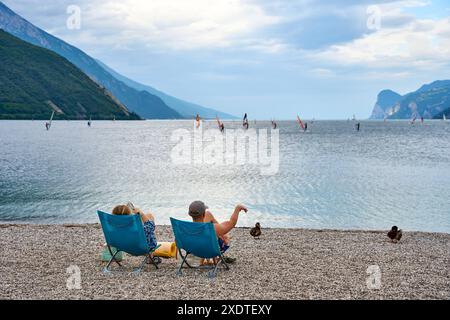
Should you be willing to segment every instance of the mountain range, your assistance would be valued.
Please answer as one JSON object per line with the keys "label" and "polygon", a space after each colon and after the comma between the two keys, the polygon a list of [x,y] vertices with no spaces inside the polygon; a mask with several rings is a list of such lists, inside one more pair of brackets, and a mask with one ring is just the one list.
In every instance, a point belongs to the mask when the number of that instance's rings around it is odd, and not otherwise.
{"label": "mountain range", "polygon": [[114,98],[109,92],[99,85],[66,59],[49,50],[30,44],[0,29],[0,119],[49,119],[53,111],[56,115],[55,119],[103,119],[132,120],[140,119],[138,115],[129,111],[126,107]]}
{"label": "mountain range", "polygon": [[40,46],[55,52],[70,61],[98,83],[109,91],[122,103],[130,110],[135,112],[145,119],[177,119],[194,117],[198,112],[203,118],[215,117],[216,114],[224,118],[234,118],[233,116],[211,109],[205,108],[170,96],[151,87],[143,85],[126,78],[115,72],[104,64],[96,60],[77,48],[57,38],[35,26],[14,12],[0,1],[0,28],[23,40],[35,45]]}
{"label": "mountain range", "polygon": [[114,70],[98,60],[97,61],[100,65],[117,79],[121,81],[131,87],[141,91],[146,91],[159,97],[169,106],[178,112],[183,116],[187,118],[194,118],[198,114],[207,119],[212,119],[218,117],[226,119],[235,119],[238,117],[216,110],[200,106],[200,105],[184,101],[174,97],[166,94],[152,87],[145,85],[141,84],[126,77],[118,73]]}
{"label": "mountain range", "polygon": [[426,119],[442,119],[444,114],[450,118],[450,80],[439,80],[428,84],[424,85],[417,90],[405,95],[401,95],[391,90],[384,90],[379,93],[377,100],[372,112],[370,119],[405,119],[418,118],[422,117]]}

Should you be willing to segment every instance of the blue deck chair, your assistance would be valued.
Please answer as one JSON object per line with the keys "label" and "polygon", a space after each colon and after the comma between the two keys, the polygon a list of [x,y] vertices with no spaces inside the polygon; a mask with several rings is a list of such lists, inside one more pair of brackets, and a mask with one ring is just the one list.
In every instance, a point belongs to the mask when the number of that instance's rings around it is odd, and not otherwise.
{"label": "blue deck chair", "polygon": [[[141,264],[140,267],[134,270],[135,273],[140,273],[149,260],[158,270],[158,267],[151,255],[160,245],[150,251],[149,249],[140,215],[113,215],[101,211],[97,211],[108,248],[112,257],[103,271],[106,273],[112,272],[109,268],[113,261],[122,267],[119,261],[115,257],[120,252],[125,252],[134,256],[145,256],[145,258]],[[112,248],[118,249],[114,253]]]}
{"label": "blue deck chair", "polygon": [[[191,254],[201,258],[210,259],[219,257],[219,261],[215,265],[214,269],[209,272],[208,276],[213,279],[217,274],[217,269],[222,262],[226,269],[229,270],[229,268],[225,261],[222,253],[219,247],[218,240],[214,227],[212,223],[198,223],[182,221],[170,218],[173,231],[174,232],[175,240],[182,261],[176,275],[182,275],[182,267],[186,264],[189,268],[193,268],[186,260],[189,254]],[[181,250],[186,251],[184,256]]]}

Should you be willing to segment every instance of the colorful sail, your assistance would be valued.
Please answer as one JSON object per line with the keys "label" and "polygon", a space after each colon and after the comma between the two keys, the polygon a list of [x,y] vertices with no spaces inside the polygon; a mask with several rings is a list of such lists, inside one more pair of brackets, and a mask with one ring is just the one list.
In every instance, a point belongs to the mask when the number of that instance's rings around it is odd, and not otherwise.
{"label": "colorful sail", "polygon": [[198,129],[200,127],[201,123],[201,119],[198,113],[196,116],[196,128]]}
{"label": "colorful sail", "polygon": [[250,128],[249,127],[249,125],[247,113],[245,113],[243,120],[243,127],[246,129]]}
{"label": "colorful sail", "polygon": [[216,119],[218,126],[219,130],[222,132],[224,132],[225,128],[223,122],[222,123],[216,114]]}
{"label": "colorful sail", "polygon": [[298,115],[297,114],[297,119],[299,124],[304,131],[305,129],[305,127],[302,121]]}

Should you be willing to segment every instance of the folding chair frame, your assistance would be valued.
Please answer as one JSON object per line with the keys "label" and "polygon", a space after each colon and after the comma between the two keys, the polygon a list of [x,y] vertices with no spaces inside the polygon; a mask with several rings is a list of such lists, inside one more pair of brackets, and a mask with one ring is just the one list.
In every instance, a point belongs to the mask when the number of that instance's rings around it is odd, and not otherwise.
{"label": "folding chair frame", "polygon": [[[143,269],[147,263],[147,261],[149,261],[154,265],[156,269],[159,269],[159,267],[151,256],[151,255],[154,251],[160,247],[160,245],[157,245],[157,246],[146,254],[144,259],[140,265],[139,268],[134,269],[133,273],[135,274],[139,274]],[[117,249],[115,253],[113,253],[110,245],[107,245],[108,249],[110,253],[111,257],[107,265],[103,270],[103,272],[107,274],[111,274],[112,270],[109,268],[112,263],[113,262],[117,263],[121,268],[123,267],[121,263],[116,259],[116,255],[120,252],[123,252]]]}
{"label": "folding chair frame", "polygon": [[[210,267],[213,269],[208,272],[208,276],[211,280],[217,276],[217,272],[218,268],[221,263],[223,264],[226,270],[230,270],[228,265],[225,261],[222,253],[220,253],[219,260],[215,265],[214,268]],[[197,269],[200,267],[194,267],[190,265],[187,261],[187,258],[190,253],[188,251],[184,256],[181,249],[179,247],[178,251],[182,260],[182,261],[178,270],[176,273],[179,276],[183,275],[182,274],[182,269],[184,264],[186,264],[189,268],[193,269]]]}

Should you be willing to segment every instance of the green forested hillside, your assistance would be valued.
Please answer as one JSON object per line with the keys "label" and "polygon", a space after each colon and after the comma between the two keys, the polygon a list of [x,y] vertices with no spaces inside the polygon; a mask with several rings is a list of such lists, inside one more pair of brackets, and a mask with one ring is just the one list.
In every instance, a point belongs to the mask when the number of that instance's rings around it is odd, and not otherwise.
{"label": "green forested hillside", "polygon": [[96,60],[77,48],[55,37],[41,29],[35,26],[14,12],[0,1],[0,28],[24,41],[50,50],[65,58],[102,86],[107,88],[120,102],[127,106],[128,110],[133,111],[143,118],[150,119],[180,119],[184,118],[183,116],[165,104],[163,100],[157,96],[145,91],[135,89],[118,80],[98,64]]}
{"label": "green forested hillside", "polygon": [[140,119],[135,113],[130,112],[107,91],[87,76],[80,70],[67,60],[53,52],[27,43],[5,32],[0,29],[0,119],[48,119],[55,109],[55,119],[100,119]]}

